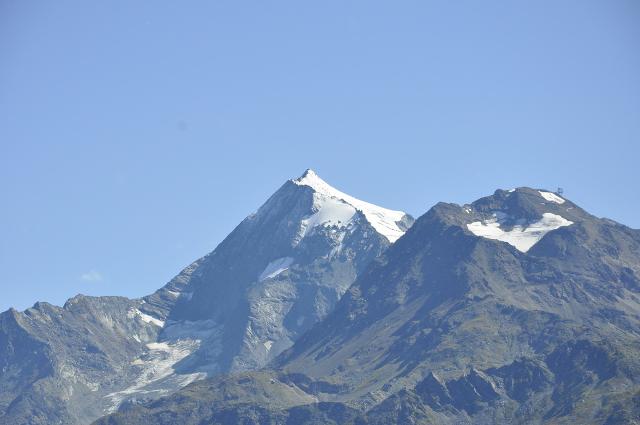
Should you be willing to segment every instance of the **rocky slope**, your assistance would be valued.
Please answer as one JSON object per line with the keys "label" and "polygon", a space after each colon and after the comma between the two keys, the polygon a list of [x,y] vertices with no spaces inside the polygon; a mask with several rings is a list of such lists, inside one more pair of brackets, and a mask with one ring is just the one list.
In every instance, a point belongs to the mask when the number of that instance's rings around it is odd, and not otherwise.
{"label": "rocky slope", "polygon": [[23,312],[10,310],[0,315],[0,424],[74,424],[77,418],[94,418],[104,414],[111,402],[103,396],[125,383],[131,382],[130,376],[135,369],[130,360],[146,352],[145,344],[154,341],[158,333],[158,327],[146,322],[143,317],[134,313],[141,302],[118,297],[97,298],[78,296],[67,302],[63,308],[40,302]]}
{"label": "rocky slope", "polygon": [[407,230],[414,220],[404,213],[385,209],[353,198],[331,187],[309,169],[301,178],[287,182],[255,213],[245,219],[214,251],[190,265],[170,282],[153,294],[138,300],[113,297],[74,297],[62,308],[40,303],[24,312],[11,311],[0,314],[0,424],[84,424],[111,411],[168,394],[191,382],[224,372],[257,369],[292,345],[299,336],[332,311],[341,296],[365,267]]}
{"label": "rocky slope", "polygon": [[[521,188],[499,192],[468,205],[438,204],[418,220],[406,234],[361,273],[333,311],[272,363],[273,371],[229,376],[224,382],[202,381],[168,398],[122,411],[96,422],[100,424],[188,423],[227,424],[454,424],[533,423],[566,424],[640,424],[640,232],[609,220],[596,218],[569,201],[550,192]],[[252,389],[258,381],[279,388],[279,394],[297,394],[269,397],[268,391]],[[233,394],[227,401],[219,396],[233,387]]]}

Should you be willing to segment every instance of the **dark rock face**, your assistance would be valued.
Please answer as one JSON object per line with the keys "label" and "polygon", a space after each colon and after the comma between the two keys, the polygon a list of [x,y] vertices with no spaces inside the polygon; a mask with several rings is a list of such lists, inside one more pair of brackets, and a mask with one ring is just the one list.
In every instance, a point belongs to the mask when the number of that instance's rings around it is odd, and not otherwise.
{"label": "dark rock face", "polygon": [[[351,416],[342,418],[345,424],[445,424],[544,423],[565,424],[640,423],[640,371],[640,232],[608,220],[593,217],[576,205],[549,192],[524,188],[499,192],[468,205],[438,204],[415,222],[411,229],[360,274],[331,313],[302,336],[271,364],[278,372],[273,381],[314,398],[303,406],[308,414],[297,423],[314,423],[315,417],[331,424],[340,409],[322,410],[320,403],[339,405]],[[99,423],[134,424],[151,423],[168,411],[180,410],[180,402],[164,399],[165,405],[139,407],[134,412],[105,418]],[[257,400],[247,392],[242,404],[263,411],[247,423],[285,423],[296,406],[270,407],[278,399]],[[205,404],[219,390],[216,383],[208,389],[189,387]],[[214,411],[200,423],[232,423],[215,419]],[[330,392],[310,381],[331,382]]]}
{"label": "dark rock face", "polygon": [[495,377],[498,381],[502,380],[502,386],[507,396],[516,401],[522,403],[531,398],[533,394],[545,391],[553,384],[553,375],[544,363],[537,363],[528,359],[521,359],[503,367],[490,369],[487,371],[490,376]]}
{"label": "dark rock face", "polygon": [[[40,303],[24,312],[8,311],[0,316],[0,424],[85,424],[119,408],[130,410],[176,390],[194,381],[226,372],[258,369],[289,347],[299,336],[332,311],[339,299],[361,271],[412,224],[413,218],[401,212],[388,210],[359,201],[332,188],[309,170],[299,179],[286,182],[256,213],[249,216],[211,253],[190,265],[165,286],[149,296],[136,300],[114,297],[74,297],[62,308]],[[228,420],[239,413],[227,410]],[[245,414],[260,417],[258,410]],[[311,387],[324,385],[312,382]]]}
{"label": "dark rock face", "polygon": [[131,314],[140,302],[116,297],[97,298],[78,296],[68,301],[62,309],[42,302],[21,313],[11,310],[0,315],[0,360],[2,367],[0,378],[0,424],[66,424],[75,423],[77,417],[97,417],[108,408],[109,402],[106,397],[119,383],[131,383],[130,374],[134,371],[129,362],[145,350],[144,343],[153,341],[157,334],[157,328]]}
{"label": "dark rock face", "polygon": [[387,210],[354,199],[329,186],[309,169],[300,179],[286,182],[256,213],[249,216],[211,253],[190,265],[166,286],[147,298],[143,311],[166,322],[161,338],[171,339],[189,332],[183,328],[199,324],[202,331],[198,349],[180,364],[185,371],[215,373],[255,369],[261,367],[291,345],[303,333],[328,314],[359,273],[413,223],[413,218],[401,212]]}
{"label": "dark rock face", "polygon": [[[13,309],[0,315],[0,346],[2,350],[0,354],[0,365],[2,372],[2,380],[0,395],[0,403],[4,410],[14,409],[21,410],[22,406],[29,405],[32,397],[27,391],[36,382],[43,379],[52,374],[52,365],[47,362],[47,346],[36,339],[20,326],[18,321],[19,313]],[[33,412],[36,417],[43,414],[34,408]],[[14,394],[25,394],[19,398],[14,398]]]}

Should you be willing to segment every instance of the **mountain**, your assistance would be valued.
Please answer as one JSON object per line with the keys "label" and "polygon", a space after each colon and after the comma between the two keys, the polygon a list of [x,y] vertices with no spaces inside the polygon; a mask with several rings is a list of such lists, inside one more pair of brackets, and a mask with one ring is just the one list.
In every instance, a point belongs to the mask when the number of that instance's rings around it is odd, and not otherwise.
{"label": "mountain", "polygon": [[522,188],[494,193],[469,205],[439,203],[422,216],[398,241],[365,268],[339,302],[334,311],[307,332],[270,364],[270,370],[231,375],[190,385],[175,395],[120,411],[95,423],[100,425],[181,424],[439,424],[623,424],[640,423],[640,232],[607,219],[596,218],[565,198],[549,191]]}
{"label": "mountain", "polygon": [[411,226],[413,219],[403,212],[389,210],[358,200],[331,187],[310,169],[300,178],[288,181],[255,213],[243,220],[215,250],[187,267],[161,289],[144,298],[132,300],[120,297],[73,297],[62,308],[41,302],[23,312],[9,310],[0,316],[0,424],[84,424],[122,406],[133,405],[168,394],[194,381],[224,373],[258,369],[290,346],[298,337],[331,312],[342,295],[369,263],[383,252]]}

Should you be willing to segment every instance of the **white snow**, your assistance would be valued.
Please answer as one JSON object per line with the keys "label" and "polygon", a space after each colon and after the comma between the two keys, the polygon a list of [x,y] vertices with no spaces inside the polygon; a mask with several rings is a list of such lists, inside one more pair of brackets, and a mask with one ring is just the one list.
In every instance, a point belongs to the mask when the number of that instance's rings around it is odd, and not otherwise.
{"label": "white snow", "polygon": [[556,194],[551,192],[541,191],[539,191],[540,195],[545,199],[548,201],[553,202],[560,204],[564,204],[565,200]]}
{"label": "white snow", "polygon": [[321,179],[313,170],[308,170],[302,177],[292,181],[298,185],[311,187],[315,192],[314,200],[318,209],[317,215],[327,208],[327,212],[318,217],[312,216],[304,231],[316,225],[337,224],[338,221],[345,224],[352,218],[355,213],[354,209],[362,212],[367,220],[377,232],[386,237],[390,242],[394,242],[405,233],[396,223],[405,216],[405,212],[386,209],[354,198],[334,188]]}
{"label": "white snow", "polygon": [[540,240],[544,235],[553,230],[573,224],[574,223],[558,215],[550,213],[544,213],[542,218],[538,221],[527,225],[521,224],[515,225],[510,231],[505,231],[501,228],[501,224],[506,218],[505,214],[501,212],[497,212],[494,219],[483,222],[479,221],[467,224],[467,228],[473,233],[478,236],[501,241],[508,243],[517,249],[522,252],[526,252]]}
{"label": "white snow", "polygon": [[164,342],[147,343],[147,353],[141,358],[136,359],[132,364],[140,366],[142,369],[133,385],[121,391],[111,393],[105,396],[111,403],[111,407],[108,412],[116,411],[119,405],[128,397],[135,394],[147,394],[156,393],[160,395],[168,394],[169,390],[160,386],[153,386],[168,378],[174,381],[172,387],[179,388],[187,385],[195,380],[206,378],[206,373],[197,373],[181,375],[174,374],[174,365],[195,351],[199,345],[199,341],[185,340],[171,344]]}
{"label": "white snow", "polygon": [[137,309],[136,308],[135,313],[135,314],[139,316],[144,322],[153,324],[159,327],[164,327],[165,322],[161,320],[149,315],[144,313]]}
{"label": "white snow", "polygon": [[272,347],[274,341],[268,340],[263,343],[263,344],[267,351],[270,351]]}
{"label": "white snow", "polygon": [[180,292],[169,290],[165,291],[171,296],[175,298],[178,298],[180,296]]}
{"label": "white snow", "polygon": [[272,278],[287,270],[292,263],[294,258],[288,257],[283,257],[277,259],[270,262],[259,276],[259,281],[261,281]]}
{"label": "white snow", "polygon": [[351,220],[356,213],[356,209],[352,206],[341,200],[334,198],[330,198],[323,195],[314,194],[314,208],[317,212],[303,220],[301,224],[301,237],[307,236],[312,229],[318,226],[336,226],[340,228],[344,227],[349,224]]}
{"label": "white snow", "polygon": [[196,380],[203,379],[207,376],[207,370],[218,372],[216,364],[207,365],[191,373],[176,373],[175,365],[196,351],[204,340],[208,340],[208,346],[214,347],[212,353],[221,346],[221,330],[211,319],[202,321],[191,321],[169,322],[163,332],[163,340],[146,344],[146,353],[133,361],[132,365],[139,369],[131,385],[123,390],[111,393],[105,396],[110,402],[109,412],[116,411],[119,405],[127,398],[138,395],[164,395],[183,387]]}

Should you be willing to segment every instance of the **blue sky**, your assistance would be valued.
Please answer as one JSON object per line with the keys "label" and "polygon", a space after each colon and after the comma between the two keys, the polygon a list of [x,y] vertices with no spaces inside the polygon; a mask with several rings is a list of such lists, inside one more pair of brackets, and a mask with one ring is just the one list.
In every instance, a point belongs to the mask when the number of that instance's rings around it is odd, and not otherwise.
{"label": "blue sky", "polygon": [[61,304],[76,293],[142,296],[160,287],[188,263],[209,251],[287,179],[296,177],[310,166],[332,185],[357,197],[418,216],[439,200],[466,203],[499,189],[525,185],[552,189],[563,186],[566,196],[593,213],[639,228],[640,84],[640,1],[417,1],[413,2],[341,1],[307,2],[177,1],[38,1],[0,0],[0,291],[0,311],[12,306],[23,309],[40,300]]}

